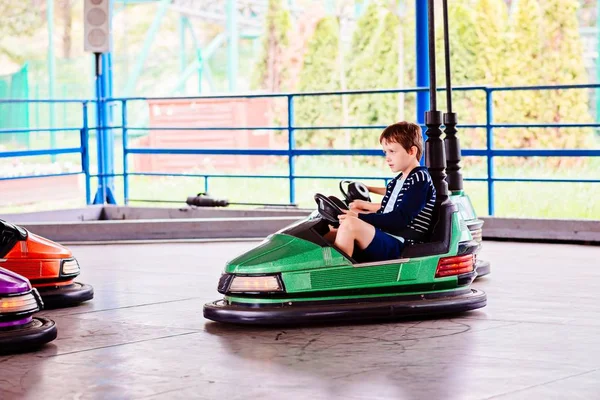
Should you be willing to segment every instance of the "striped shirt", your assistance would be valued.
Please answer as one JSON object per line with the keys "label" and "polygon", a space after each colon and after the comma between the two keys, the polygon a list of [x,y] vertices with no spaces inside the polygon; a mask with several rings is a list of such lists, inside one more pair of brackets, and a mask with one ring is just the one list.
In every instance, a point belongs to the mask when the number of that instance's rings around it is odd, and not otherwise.
{"label": "striped shirt", "polygon": [[[360,219],[389,234],[402,237],[409,243],[418,243],[424,241],[431,226],[433,211],[436,199],[436,192],[427,168],[420,166],[412,170],[406,177],[399,193],[395,199],[391,198],[396,184],[402,181],[402,173],[395,177],[387,186],[380,208],[376,213],[368,214],[359,214]],[[392,211],[384,213],[386,206],[391,201],[395,203]]]}

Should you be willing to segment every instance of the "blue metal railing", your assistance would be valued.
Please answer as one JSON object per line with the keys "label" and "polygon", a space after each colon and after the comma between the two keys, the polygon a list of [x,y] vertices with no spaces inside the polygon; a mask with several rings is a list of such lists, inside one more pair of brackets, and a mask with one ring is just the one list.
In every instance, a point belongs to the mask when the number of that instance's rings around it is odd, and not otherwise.
{"label": "blue metal railing", "polygon": [[[273,127],[244,127],[186,128],[165,127],[155,128],[128,127],[124,122],[122,127],[125,138],[127,130],[186,130],[203,131],[216,130],[220,131],[261,130],[288,131],[288,148],[275,150],[265,149],[233,149],[131,148],[126,145],[126,138],[123,145],[124,158],[129,154],[245,155],[284,156],[288,158],[288,175],[259,175],[185,174],[129,173],[124,169],[125,202],[129,201],[128,192],[128,176],[138,175],[201,177],[205,178],[205,189],[208,190],[208,179],[213,177],[250,178],[277,178],[289,180],[289,203],[295,203],[295,179],[341,179],[350,177],[330,176],[326,175],[316,176],[295,175],[295,157],[320,155],[337,156],[381,156],[380,149],[297,149],[294,133],[301,130],[313,130],[382,129],[386,126],[323,126],[313,127],[295,126],[294,121],[294,99],[299,97],[316,96],[409,93],[426,91],[428,88],[385,90],[372,91],[368,90],[337,92],[323,92],[259,95],[215,96],[202,96],[201,99],[210,99],[229,98],[233,99],[266,97],[271,98],[286,98],[288,114],[287,126]],[[600,156],[600,150],[588,150],[495,149],[493,138],[495,128],[599,128],[599,123],[561,123],[545,124],[539,123],[525,124],[493,123],[493,93],[497,91],[577,89],[599,88],[599,85],[574,85],[496,88],[480,86],[455,88],[459,91],[481,91],[485,92],[486,116],[486,124],[462,124],[459,128],[480,128],[486,130],[486,149],[463,149],[462,155],[466,157],[477,156],[487,158],[487,176],[483,178],[465,178],[469,181],[487,182],[488,206],[488,214],[494,215],[495,205],[494,183],[507,181],[530,182],[576,182],[599,183],[600,180],[588,179],[557,179],[495,178],[494,157],[580,157],[587,156],[596,157]],[[112,99],[122,102],[123,111],[127,109],[127,101],[141,100],[145,101],[170,99],[189,100],[197,99],[200,97],[154,98]],[[385,179],[380,177],[362,176],[351,179]]]}
{"label": "blue metal railing", "polygon": [[[62,100],[81,103],[83,108],[83,123],[81,128],[61,128],[55,129],[62,131],[79,129],[81,133],[81,146],[76,148],[53,149],[0,152],[0,158],[5,157],[75,153],[81,153],[82,167],[81,173],[86,174],[86,201],[90,205],[90,177],[104,178],[105,174],[92,175],[89,171],[88,135],[91,130],[122,129],[123,174],[110,174],[105,177],[123,176],[124,203],[130,202],[129,190],[129,177],[134,176],[162,176],[203,177],[205,184],[205,191],[208,191],[209,178],[264,178],[287,179],[289,183],[289,203],[295,203],[296,197],[295,186],[298,179],[387,179],[382,177],[366,176],[296,175],[296,163],[297,156],[381,156],[381,149],[297,149],[296,144],[295,133],[299,131],[385,129],[385,125],[323,126],[296,126],[294,119],[294,100],[301,97],[332,96],[349,96],[367,94],[417,93],[427,91],[427,87],[410,89],[367,90],[336,92],[288,93],[224,96],[178,97],[140,97],[104,99],[103,102],[121,105],[121,124],[99,128],[88,126],[87,113],[87,104],[92,101],[82,101]],[[195,127],[141,127],[128,125],[128,104],[137,101],[170,100],[225,99],[278,98],[286,100],[288,116],[285,126]],[[494,145],[494,128],[600,128],[600,123],[553,123],[549,124],[537,123],[528,124],[518,123],[494,123],[494,109],[493,92],[509,91],[573,89],[578,90],[600,88],[600,84],[586,85],[535,86],[519,87],[494,87],[476,86],[455,88],[456,91],[484,92],[486,116],[484,124],[462,124],[458,128],[474,128],[485,129],[486,147],[481,149],[462,149],[463,157],[486,157],[486,177],[464,178],[468,181],[487,182],[488,210],[489,215],[495,215],[494,191],[496,182],[573,182],[600,183],[600,179],[581,179],[501,178],[495,176],[494,159],[498,157],[600,157],[600,149],[496,149]],[[234,174],[191,174],[129,171],[128,156],[132,154],[214,155],[287,156],[288,173],[270,175]],[[152,148],[130,147],[128,140],[129,132],[153,130],[192,131],[239,131],[260,130],[283,131],[288,133],[287,149],[210,149],[188,148]],[[5,130],[6,133],[18,132],[18,130]],[[39,131],[51,131],[48,129],[39,129]],[[26,129],[30,132],[38,130]]]}
{"label": "blue metal railing", "polygon": [[[29,150],[4,151],[0,151],[0,158],[21,157],[43,156],[47,155],[52,157],[63,154],[80,154],[80,158],[81,170],[72,172],[48,174],[27,175],[8,177],[0,177],[0,181],[7,180],[38,178],[43,178],[84,174],[85,178],[86,194],[86,203],[91,204],[90,193],[90,176],[91,178],[89,163],[89,133],[87,109],[88,105],[93,100],[76,100],[72,99],[58,100],[41,99],[29,100],[10,100],[0,99],[0,104],[5,103],[18,103],[37,104],[43,103],[52,104],[56,103],[65,104],[80,104],[82,108],[82,119],[83,123],[81,127],[39,128],[9,129],[0,129],[0,136],[4,134],[18,134],[20,133],[28,135],[34,132],[43,133],[47,133],[52,136],[58,132],[79,132],[79,147],[50,148]],[[54,143],[53,139],[50,143]]]}

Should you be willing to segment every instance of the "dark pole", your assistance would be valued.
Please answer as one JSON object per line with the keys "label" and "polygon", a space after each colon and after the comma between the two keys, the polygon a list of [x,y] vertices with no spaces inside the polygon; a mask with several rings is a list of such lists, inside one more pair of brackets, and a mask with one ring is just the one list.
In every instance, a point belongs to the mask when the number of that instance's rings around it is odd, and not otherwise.
{"label": "dark pole", "polygon": [[443,0],[443,12],[445,63],[447,111],[443,116],[446,135],[444,141],[447,159],[447,178],[448,188],[451,192],[463,190],[463,181],[460,164],[461,158],[460,142],[457,136],[457,114],[452,111],[452,89],[451,78],[449,28],[448,7],[447,0]]}
{"label": "dark pole", "polygon": [[[420,0],[415,0],[415,11],[416,27],[415,31],[416,41],[416,79],[417,87],[427,87],[429,80],[428,45],[428,9],[427,2]],[[425,112],[430,108],[428,92],[420,91],[417,94],[417,103],[416,107],[417,123],[424,128],[425,125]],[[425,129],[422,130],[423,142],[428,138],[425,135]],[[424,163],[424,153],[420,161]]]}
{"label": "dark pole", "polygon": [[437,111],[436,90],[435,37],[435,17],[434,0],[428,0],[428,25],[429,47],[429,67],[430,71],[429,75],[430,111],[426,111],[425,118],[427,128],[426,133],[427,139],[425,145],[425,161],[433,181],[437,194],[436,202],[439,204],[445,203],[449,200],[445,169],[446,164],[444,144],[441,138],[442,132],[440,128],[442,120],[442,115],[440,111]]}

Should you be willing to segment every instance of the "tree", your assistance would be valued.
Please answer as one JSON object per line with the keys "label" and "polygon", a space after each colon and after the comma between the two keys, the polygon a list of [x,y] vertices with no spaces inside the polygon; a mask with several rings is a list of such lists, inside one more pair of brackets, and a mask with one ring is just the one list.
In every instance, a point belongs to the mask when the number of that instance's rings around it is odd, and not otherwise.
{"label": "tree", "polygon": [[[383,40],[384,30],[383,18],[388,11],[380,1],[372,1],[367,7],[364,13],[359,19],[352,39],[347,76],[348,89],[357,90],[382,89],[378,84],[380,79],[379,75],[385,70],[393,69],[394,74],[396,62],[395,60],[393,66],[386,66],[378,57],[378,53],[384,45],[378,47],[377,42]],[[381,95],[377,94],[351,95],[349,102],[350,122],[356,125],[373,125],[378,123],[381,110],[379,106]],[[362,147],[373,147],[373,130],[360,131],[355,130],[352,135],[352,142]],[[395,30],[390,33],[395,34]]]}
{"label": "tree", "polygon": [[[507,46],[508,50],[507,55],[508,73],[504,80],[505,85],[516,86],[543,84],[542,70],[543,56],[543,19],[542,10],[538,0],[520,0],[514,7],[510,22]],[[501,98],[505,100],[498,115],[497,120],[502,122],[523,123],[539,121],[539,110],[546,107],[546,103],[537,92],[527,91],[510,91],[502,94]],[[545,129],[530,128],[519,130],[518,134],[514,134],[514,130],[508,131],[498,138],[502,147],[523,148],[531,147],[548,133]]]}
{"label": "tree", "polygon": [[[299,88],[300,92],[315,91],[336,91],[340,89],[340,76],[338,59],[339,47],[339,23],[335,17],[327,17],[320,20],[317,24],[313,35],[309,42],[300,75]],[[339,96],[298,97],[296,109],[297,124],[315,126],[338,125],[340,120],[341,106]],[[313,144],[325,145],[332,147],[335,141],[338,131],[323,131],[319,130],[308,134],[305,140]]]}
{"label": "tree", "polygon": [[269,6],[266,18],[266,32],[263,41],[263,46],[262,53],[257,64],[253,81],[253,88],[274,92],[281,92],[285,85],[286,72],[283,54],[289,42],[289,33],[291,26],[291,22],[289,11],[283,7],[283,0],[269,0]]}
{"label": "tree", "polygon": [[[477,12],[471,5],[471,0],[457,0],[449,3],[448,15],[449,21],[449,32],[451,52],[451,77],[453,87],[464,86],[472,86],[475,82],[480,83],[484,78],[483,70],[488,70],[487,66],[483,64],[477,67],[478,60],[481,60],[481,55],[477,53],[482,47],[477,25]],[[453,91],[452,95],[453,103],[453,111],[457,113],[458,121],[463,124],[472,123],[483,123],[485,118],[481,111],[485,109],[485,97],[483,93],[468,91]],[[466,148],[484,146],[483,136],[476,129],[460,129],[459,134],[462,146]],[[441,68],[440,71],[445,71],[444,58],[444,51],[443,24],[439,23],[436,35],[436,50],[439,55],[438,64]],[[438,73],[438,86],[445,86],[445,73]],[[439,103],[445,110],[445,101]],[[442,97],[445,98],[445,91]]]}
{"label": "tree", "polygon": [[7,56],[12,60],[19,63],[23,62],[22,57],[15,53],[7,44],[4,39],[14,37],[31,36],[39,24],[38,17],[32,9],[32,2],[20,0],[2,0],[0,3],[0,14],[2,21],[0,24],[0,56],[3,55]]}
{"label": "tree", "polygon": [[63,21],[63,33],[62,37],[63,49],[63,57],[67,59],[71,58],[72,38],[72,5],[71,0],[60,0],[59,7],[61,18]]}
{"label": "tree", "polygon": [[508,17],[506,3],[502,0],[477,0],[474,8],[475,12],[475,37],[470,39],[473,41],[474,51],[477,56],[474,65],[475,70],[472,76],[473,79],[472,83],[493,85],[494,84],[501,84],[506,71],[504,59],[506,47],[506,36]]}
{"label": "tree", "polygon": [[[583,49],[579,31],[579,26],[577,15],[579,4],[577,0],[544,0],[541,4],[543,15],[544,40],[542,52],[542,81],[549,85],[556,84],[586,83],[588,79],[585,68],[583,56]],[[588,90],[559,90],[544,93],[544,106],[540,113],[541,120],[551,122],[588,122],[592,120],[588,110]],[[541,144],[546,147],[571,148],[582,148],[587,146],[591,137],[591,131],[587,129],[560,129],[546,129],[544,140]]]}

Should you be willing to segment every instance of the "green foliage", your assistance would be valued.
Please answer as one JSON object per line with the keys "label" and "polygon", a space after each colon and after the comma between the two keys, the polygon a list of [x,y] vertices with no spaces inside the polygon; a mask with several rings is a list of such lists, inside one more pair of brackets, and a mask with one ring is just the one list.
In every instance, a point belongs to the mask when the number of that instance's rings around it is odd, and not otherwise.
{"label": "green foliage", "polygon": [[[374,0],[368,6],[363,16],[358,20],[356,29],[354,33],[350,52],[351,56],[347,73],[348,90],[357,89],[398,88],[399,79],[398,58],[400,21],[399,17],[380,2]],[[349,103],[351,123],[361,125],[385,125],[395,122],[398,117],[399,104],[397,94],[386,94],[384,95],[355,95],[351,97]],[[363,147],[373,147],[377,145],[377,136],[373,131],[361,132],[354,131],[352,135],[352,145]]]}
{"label": "green foliage", "polygon": [[285,49],[289,42],[289,36],[291,28],[291,20],[289,12],[283,5],[283,0],[269,0],[269,6],[266,18],[266,32],[263,39],[262,52],[256,65],[252,83],[252,88],[276,92],[281,91],[285,89],[286,74],[284,55]]}
{"label": "green foliage", "polygon": [[[483,73],[475,67],[480,60],[476,49],[482,46],[478,37],[476,18],[478,13],[471,7],[469,0],[459,0],[450,2],[448,11],[450,20],[449,31],[451,50],[451,75],[453,87],[473,85],[477,79],[482,79]],[[481,117],[481,111],[485,109],[485,97],[483,93],[473,92],[453,91],[453,111],[458,114],[459,122],[464,123],[480,123],[485,121]],[[462,146],[466,148],[480,148],[485,146],[482,135],[473,129],[462,129],[459,133]],[[443,51],[443,27],[441,23],[438,28],[436,45],[440,68],[444,66]],[[445,85],[445,74],[438,74],[441,84]],[[446,104],[442,100],[439,104]]]}
{"label": "green foliage", "polygon": [[[320,20],[317,24],[313,35],[309,41],[303,63],[303,67],[300,75],[299,88],[300,92],[317,91],[335,91],[340,90],[340,72],[338,60],[339,54],[339,24],[336,18],[328,17]],[[340,124],[341,102],[339,96],[297,97],[295,111],[296,125],[320,126],[335,125]],[[315,131],[300,138],[299,143],[309,142],[312,144],[332,146],[339,131]]]}
{"label": "green foliage", "polygon": [[24,62],[21,56],[7,45],[4,39],[13,37],[26,36],[32,35],[40,22],[37,15],[32,10],[32,2],[23,0],[0,0],[0,15],[2,20],[0,24],[0,56],[5,55],[14,61],[20,63]]}
{"label": "green foliage", "polygon": [[508,20],[506,4],[503,0],[477,0],[474,7],[476,24],[475,27],[475,37],[471,39],[474,46],[472,50],[477,55],[474,66],[473,80],[472,83],[477,84],[500,84],[506,72],[505,66],[506,36],[506,31]]}
{"label": "green foliage", "polygon": [[[510,61],[510,66],[502,82],[506,85],[565,84],[587,82],[577,16],[577,0],[520,0],[511,25],[506,59]],[[571,122],[591,122],[588,106],[589,99],[587,90],[557,90],[553,91],[521,91],[505,93],[498,97],[497,122],[544,122],[548,123]],[[584,148],[588,146],[592,137],[590,129],[554,129],[545,129],[501,130],[497,132],[496,143],[499,147],[510,148]]]}

